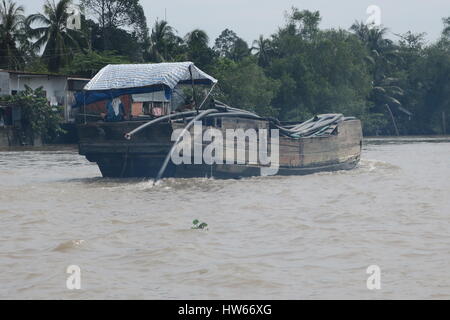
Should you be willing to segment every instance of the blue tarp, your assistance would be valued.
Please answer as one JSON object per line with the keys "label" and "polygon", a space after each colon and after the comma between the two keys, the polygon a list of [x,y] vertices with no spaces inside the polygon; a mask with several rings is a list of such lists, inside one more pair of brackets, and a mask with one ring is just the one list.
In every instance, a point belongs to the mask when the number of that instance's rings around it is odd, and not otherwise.
{"label": "blue tarp", "polygon": [[172,99],[171,98],[171,89],[165,86],[152,86],[154,87],[140,88],[134,88],[117,90],[99,91],[86,91],[78,92],[75,96],[75,103],[71,108],[76,108],[84,105],[88,105],[97,102],[105,100],[109,100],[123,95],[129,95],[134,94],[147,93],[161,91],[165,91],[165,95],[168,100]]}

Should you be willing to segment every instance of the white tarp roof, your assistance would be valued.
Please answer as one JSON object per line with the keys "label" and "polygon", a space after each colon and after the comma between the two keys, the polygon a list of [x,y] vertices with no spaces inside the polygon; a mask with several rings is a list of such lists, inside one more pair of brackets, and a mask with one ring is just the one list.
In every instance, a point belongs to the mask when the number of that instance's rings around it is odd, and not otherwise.
{"label": "white tarp roof", "polygon": [[166,85],[172,89],[179,83],[183,81],[191,81],[190,67],[192,72],[192,78],[197,81],[199,80],[208,83],[215,83],[218,81],[199,69],[191,62],[178,62],[174,63],[138,64],[108,65],[99,71],[92,80],[87,83],[83,90],[94,91],[117,89],[138,88],[159,85]]}

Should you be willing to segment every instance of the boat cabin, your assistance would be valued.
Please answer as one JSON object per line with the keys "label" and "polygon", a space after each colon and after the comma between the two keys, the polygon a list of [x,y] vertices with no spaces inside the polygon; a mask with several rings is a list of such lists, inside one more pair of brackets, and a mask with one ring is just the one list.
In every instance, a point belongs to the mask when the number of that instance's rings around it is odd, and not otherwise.
{"label": "boat cabin", "polygon": [[108,121],[107,114],[114,100],[123,106],[119,110],[123,109],[124,116],[120,120],[140,120],[168,115],[172,113],[194,109],[200,105],[202,101],[194,101],[193,96],[201,96],[202,91],[208,92],[206,88],[216,84],[217,80],[200,70],[191,62],[182,62],[178,63],[168,63],[131,65],[109,65],[104,68],[85,86],[83,91],[76,96],[76,102],[73,107],[79,109],[77,123],[83,123],[102,120]]}

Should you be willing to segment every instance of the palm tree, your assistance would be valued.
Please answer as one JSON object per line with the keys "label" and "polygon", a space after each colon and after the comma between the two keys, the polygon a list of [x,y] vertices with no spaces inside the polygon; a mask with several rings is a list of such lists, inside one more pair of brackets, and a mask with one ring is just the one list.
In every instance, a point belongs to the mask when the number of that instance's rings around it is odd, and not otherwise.
{"label": "palm tree", "polygon": [[188,59],[204,70],[208,71],[209,66],[213,63],[214,55],[214,51],[208,46],[209,38],[205,31],[196,29],[188,33],[185,37],[185,43],[187,47],[186,55]]}
{"label": "palm tree", "polygon": [[392,41],[385,38],[388,29],[383,27],[367,25],[362,22],[355,22],[350,28],[354,33],[366,46],[371,53],[375,51],[380,54],[392,46]]}
{"label": "palm tree", "polygon": [[24,10],[23,6],[19,6],[10,0],[2,0],[0,7],[0,62],[0,68],[11,69],[17,70],[23,66],[24,60],[18,44],[25,37],[24,26],[25,17],[24,16]]}
{"label": "palm tree", "polygon": [[403,89],[395,85],[398,79],[389,76],[394,60],[399,59],[398,51],[391,40],[385,38],[388,29],[382,27],[370,26],[361,22],[355,22],[350,28],[359,39],[366,47],[370,54],[366,57],[372,70],[373,75],[372,88],[369,98],[374,104],[376,108],[386,108],[391,119],[397,135],[399,135],[398,128],[392,111],[392,107],[400,107],[401,103],[397,98],[403,95]]}
{"label": "palm tree", "polygon": [[157,20],[152,30],[150,38],[150,58],[152,61],[159,62],[165,61],[172,60],[175,53],[175,47],[180,45],[183,40],[176,36],[175,31],[168,23],[167,21],[163,20],[159,21]]}
{"label": "palm tree", "polygon": [[[44,14],[39,13],[31,15],[27,18],[27,24],[29,27],[29,35],[33,38],[37,38],[37,41],[33,44],[34,48],[39,50],[45,46],[42,57],[47,64],[49,71],[54,72],[59,72],[60,68],[67,64],[76,51],[80,50],[85,41],[83,35],[80,31],[74,30],[67,28],[67,21],[69,17],[68,10],[72,0],[60,0],[56,5],[54,1],[47,0],[44,6]],[[35,28],[31,28],[32,23],[37,23],[44,26]]]}
{"label": "palm tree", "polygon": [[260,35],[258,40],[254,40],[252,50],[255,50],[256,52],[255,54],[258,59],[258,64],[263,67],[267,66],[269,64],[269,60],[270,54],[273,50],[272,46],[271,48],[271,43],[269,39],[264,39],[263,35]]}
{"label": "palm tree", "polygon": [[209,38],[206,32],[202,30],[198,29],[195,29],[187,34],[185,38],[186,44],[190,47],[207,47],[209,42]]}
{"label": "palm tree", "polygon": [[396,134],[399,135],[398,129],[391,107],[393,106],[397,107],[401,107],[401,102],[397,98],[398,96],[402,96],[404,93],[403,89],[393,84],[399,79],[397,79],[385,76],[383,78],[373,83],[372,90],[369,97],[372,102],[377,106],[385,107],[388,111],[394,126]]}

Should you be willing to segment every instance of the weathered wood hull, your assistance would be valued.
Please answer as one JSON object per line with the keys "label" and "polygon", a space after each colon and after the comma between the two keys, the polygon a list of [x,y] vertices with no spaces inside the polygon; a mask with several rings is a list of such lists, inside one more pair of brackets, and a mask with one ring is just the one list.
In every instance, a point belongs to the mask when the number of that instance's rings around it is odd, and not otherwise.
{"label": "weathered wood hull", "polygon": [[[131,141],[124,139],[125,134],[144,122],[129,121],[116,123],[94,122],[78,126],[79,141],[79,153],[86,156],[89,161],[97,163],[101,172],[104,177],[155,177],[172,145],[171,137],[173,130],[183,127],[183,123],[159,123],[145,129],[134,136]],[[294,139],[280,136],[279,143],[279,150],[278,175],[300,175],[323,171],[347,170],[355,167],[360,159],[362,140],[361,124],[359,120],[348,120],[339,123],[331,135]],[[243,164],[185,164],[175,165],[171,162],[165,172],[165,177],[198,177],[237,178],[261,175],[261,170],[264,166],[247,161]],[[220,127],[217,127],[217,121],[212,125],[225,133],[225,129],[270,129],[268,121],[239,118],[223,118],[220,122]]]}

